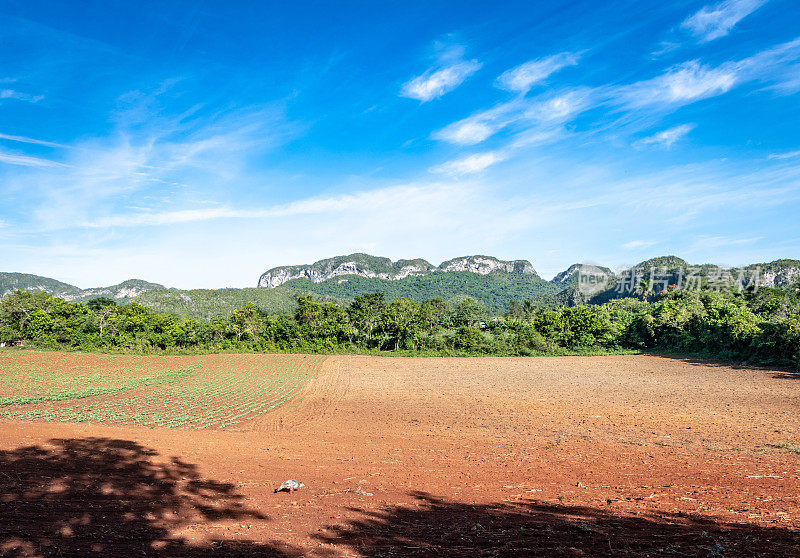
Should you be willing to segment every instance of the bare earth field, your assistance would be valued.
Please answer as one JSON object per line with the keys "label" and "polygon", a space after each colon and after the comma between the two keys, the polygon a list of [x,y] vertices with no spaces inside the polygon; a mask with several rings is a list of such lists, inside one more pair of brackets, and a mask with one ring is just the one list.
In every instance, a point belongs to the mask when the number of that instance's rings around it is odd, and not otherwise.
{"label": "bare earth field", "polygon": [[[0,419],[0,555],[6,556],[251,556],[800,556],[800,374],[643,355],[635,356],[532,358],[387,358],[352,356],[328,356],[296,397],[260,416],[223,428],[199,429]],[[307,485],[294,493],[273,493],[273,489],[291,477]],[[190,365],[204,365],[203,357],[184,357]]]}

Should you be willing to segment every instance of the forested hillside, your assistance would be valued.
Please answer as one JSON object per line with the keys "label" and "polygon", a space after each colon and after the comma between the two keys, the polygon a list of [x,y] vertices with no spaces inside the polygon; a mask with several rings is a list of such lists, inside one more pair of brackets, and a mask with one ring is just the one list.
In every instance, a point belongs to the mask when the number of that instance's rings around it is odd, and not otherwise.
{"label": "forested hillside", "polygon": [[313,284],[309,279],[295,279],[282,285],[303,291],[345,300],[368,293],[377,292],[383,293],[387,299],[405,297],[420,302],[437,297],[447,300],[457,300],[469,297],[476,299],[494,311],[501,313],[507,310],[510,302],[514,300],[523,300],[560,291],[559,287],[534,275],[525,275],[502,272],[494,272],[484,275],[468,272],[449,272],[407,277],[401,280],[390,280],[349,275]]}
{"label": "forested hillside", "polygon": [[0,297],[18,290],[46,292],[53,295],[64,297],[79,296],[81,289],[75,286],[50,278],[31,274],[8,272],[0,272]]}
{"label": "forested hillside", "polygon": [[154,312],[161,313],[169,313],[186,318],[210,319],[216,316],[224,316],[247,303],[253,303],[265,314],[282,314],[294,312],[297,298],[305,293],[301,290],[282,286],[274,289],[253,288],[207,289],[184,290],[162,289],[149,291],[137,297],[136,302]]}
{"label": "forested hillside", "polygon": [[115,285],[104,287],[97,287],[85,289],[50,278],[31,274],[0,272],[0,297],[18,290],[33,292],[43,292],[69,300],[88,300],[101,296],[113,298],[122,301],[130,300],[149,290],[158,289],[166,289],[163,285],[138,279],[130,279]]}

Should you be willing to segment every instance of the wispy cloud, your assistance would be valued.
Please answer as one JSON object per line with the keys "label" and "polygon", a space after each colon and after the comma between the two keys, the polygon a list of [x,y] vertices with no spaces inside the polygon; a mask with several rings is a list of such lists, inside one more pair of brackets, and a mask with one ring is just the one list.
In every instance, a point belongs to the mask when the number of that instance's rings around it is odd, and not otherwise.
{"label": "wispy cloud", "polygon": [[482,142],[518,118],[521,111],[527,104],[521,99],[499,104],[492,108],[478,112],[468,117],[450,124],[432,134],[432,138],[459,145],[472,145]]}
{"label": "wispy cloud", "polygon": [[419,100],[424,103],[440,97],[458,87],[470,76],[483,66],[477,59],[464,60],[464,48],[458,44],[445,47],[437,43],[439,50],[437,57],[437,63],[422,74],[406,82],[401,88],[400,96]]}
{"label": "wispy cloud", "polygon": [[[227,192],[233,198],[240,189],[254,186],[247,178],[250,162],[297,134],[298,126],[286,120],[281,106],[255,106],[229,110],[184,111],[169,117],[151,99],[152,94],[143,93],[139,101],[128,103],[113,117],[114,127],[108,135],[86,138],[74,143],[57,161],[31,155],[0,151],[0,179],[4,195],[17,197],[16,211],[24,213],[24,228],[29,231],[59,230],[97,221],[130,205],[157,207],[162,212],[174,207],[182,211],[194,199],[207,197],[220,199],[219,192]],[[61,145],[26,137],[4,134],[0,139],[28,144],[55,147]],[[194,221],[199,217],[190,212],[173,215],[174,220]]]}
{"label": "wispy cloud", "polygon": [[53,142],[20,136],[5,134],[0,132],[0,140],[4,140],[23,143],[39,145],[48,147],[61,148],[65,148],[70,147],[66,145]]}
{"label": "wispy cloud", "polygon": [[104,217],[94,221],[83,222],[80,226],[87,228],[133,227],[172,225],[223,219],[248,219],[272,216],[273,212],[269,210],[245,209],[235,209],[228,207],[216,207],[214,208],[189,209],[170,211],[142,211],[131,214],[127,214]]}
{"label": "wispy cloud", "polygon": [[681,43],[674,41],[662,41],[658,43],[656,48],[651,52],[651,56],[656,58],[673,51],[677,50],[681,45]]}
{"label": "wispy cloud", "polygon": [[[735,87],[748,81],[781,79],[787,64],[800,57],[800,38],[758,53],[748,58],[727,62],[715,67],[693,60],[671,67],[656,77],[622,85],[590,87],[577,87],[545,93],[531,98],[519,97],[471,115],[448,125],[432,134],[432,138],[457,145],[477,145],[506,128],[513,127],[520,135],[537,139],[556,137],[555,130],[589,109],[605,105],[618,107],[640,118],[644,115],[660,116],[688,104],[727,93]],[[692,128],[678,128],[652,139],[668,146]]]}
{"label": "wispy cloud", "polygon": [[226,219],[260,219],[294,217],[341,213],[351,211],[355,208],[384,207],[399,200],[412,200],[416,203],[424,203],[425,199],[439,198],[446,192],[452,194],[455,186],[434,183],[425,186],[413,185],[402,185],[373,190],[333,196],[320,196],[308,198],[289,203],[260,208],[237,208],[225,206],[207,208],[170,211],[142,211],[130,214],[119,214],[81,223],[80,227],[91,228],[132,227],[169,225]]}
{"label": "wispy cloud", "polygon": [[683,124],[658,132],[651,136],[644,138],[635,143],[638,146],[654,145],[663,147],[669,149],[677,141],[685,136],[695,128],[695,124]]}
{"label": "wispy cloud", "polygon": [[[788,88],[796,80],[800,89],[800,69],[795,77],[791,72],[792,62],[800,58],[800,38],[760,52],[743,59],[726,62],[718,66],[709,66],[697,60],[688,61],[671,67],[655,77],[627,84],[590,87],[576,87],[550,92],[531,98],[521,96],[475,113],[435,131],[432,135],[434,139],[465,146],[479,144],[506,128],[513,127],[518,134],[540,141],[544,138],[558,137],[554,131],[587,110],[605,105],[619,108],[641,119],[645,115],[651,115],[650,121],[682,106],[727,93],[740,84],[757,80],[770,82],[776,80]],[[578,60],[575,55],[564,53],[553,57],[530,62],[504,73],[498,81],[507,89],[525,93],[534,84],[560,67]],[[676,127],[643,143],[658,143],[667,147],[690,131],[691,127]],[[524,141],[522,136],[511,142]]]}
{"label": "wispy cloud", "polygon": [[465,157],[453,160],[432,168],[432,172],[444,174],[450,176],[458,176],[478,173],[497,163],[502,161],[506,158],[505,154],[498,152],[488,152],[469,155]]}
{"label": "wispy cloud", "polygon": [[757,80],[769,84],[767,89],[782,95],[790,95],[800,91],[800,64],[796,63],[800,56],[800,38],[786,42],[742,60],[737,63],[741,73],[751,80]]}
{"label": "wispy cloud", "polygon": [[[521,95],[452,123],[432,133],[432,138],[459,146],[472,146],[484,142],[502,131],[505,136],[492,152],[508,160],[531,146],[550,144],[578,136],[586,138],[604,136],[616,138],[640,134],[656,125],[663,117],[683,106],[724,94],[743,84],[758,81],[770,83],[786,79],[786,72],[800,56],[800,38],[762,51],[748,57],[712,66],[693,60],[667,68],[660,75],[632,83],[556,89],[531,97]],[[695,124],[681,124],[633,142],[634,147],[656,146],[668,149],[694,129]],[[466,157],[432,167],[435,171],[455,175],[468,172],[477,162],[489,160]],[[598,124],[581,131],[574,126],[575,119],[590,113]]]}
{"label": "wispy cloud", "polygon": [[779,44],[771,48],[767,49],[728,65],[738,70],[747,80],[778,81],[786,80],[786,74],[796,69],[797,65],[792,63],[800,59],[800,37],[793,40]]}
{"label": "wispy cloud", "polygon": [[762,237],[736,238],[718,235],[699,235],[689,246],[686,251],[690,253],[698,251],[704,251],[712,249],[717,249],[725,247],[733,247],[753,244],[762,239]]}
{"label": "wispy cloud", "polygon": [[671,105],[678,106],[725,93],[734,87],[738,81],[735,67],[727,66],[712,68],[695,60],[681,64],[654,78],[619,87],[614,94],[615,100],[630,109],[636,109],[654,105]]}
{"label": "wispy cloud", "polygon": [[782,74],[770,88],[777,93],[784,95],[789,95],[800,92],[800,64],[794,64],[786,67]]}
{"label": "wispy cloud", "polygon": [[772,160],[779,160],[790,159],[800,157],[800,150],[795,150],[797,151],[793,151],[782,153],[774,153],[769,155],[768,158]]}
{"label": "wispy cloud", "polygon": [[32,167],[57,167],[66,168],[68,165],[47,159],[23,155],[19,155],[2,152],[0,152],[0,163],[4,163],[21,166]]}
{"label": "wispy cloud", "polygon": [[[528,138],[534,136],[539,139],[546,137],[555,137],[554,131],[596,102],[593,98],[594,90],[587,87],[578,87],[550,92],[531,98],[517,98],[497,105],[487,110],[478,112],[466,118],[453,123],[433,133],[432,138],[458,145],[474,145],[484,141],[506,127],[511,127]],[[515,140],[524,139],[519,137]]]}
{"label": "wispy cloud", "polygon": [[647,248],[657,244],[653,241],[641,240],[633,240],[622,245],[622,248],[626,250],[635,250]]}
{"label": "wispy cloud", "polygon": [[800,69],[794,71],[798,65],[792,63],[800,58],[800,38],[758,52],[742,59],[725,62],[717,66],[709,66],[697,60],[688,61],[670,68],[659,76],[625,85],[606,88],[606,93],[611,103],[619,105],[628,110],[653,109],[661,111],[674,109],[694,102],[724,94],[745,83],[759,81],[772,84],[769,88],[788,94],[793,92],[793,82],[800,91]]}
{"label": "wispy cloud", "polygon": [[696,36],[700,42],[708,42],[728,35],[735,25],[744,18],[765,4],[767,0],[726,0],[717,4],[706,6],[685,20],[681,26]]}
{"label": "wispy cloud", "polygon": [[523,116],[534,121],[551,123],[555,122],[562,123],[570,120],[591,106],[594,101],[594,90],[587,87],[578,87],[549,94],[532,100],[525,110]]}
{"label": "wispy cloud", "polygon": [[554,55],[529,61],[506,71],[497,78],[496,86],[504,90],[526,94],[534,85],[542,83],[552,74],[566,67],[577,65],[579,56],[569,52],[565,52]]}
{"label": "wispy cloud", "polygon": [[0,92],[0,100],[8,99],[12,100],[16,100],[26,102],[37,103],[45,97],[42,95],[32,95],[14,90],[10,89],[2,89]]}
{"label": "wispy cloud", "polygon": [[481,114],[469,117],[451,124],[442,129],[435,132],[432,136],[436,139],[459,145],[474,145],[483,141],[495,134],[504,125],[498,122],[493,118],[487,117],[485,113]]}
{"label": "wispy cloud", "polygon": [[[650,242],[670,247],[675,241],[686,247],[697,234],[696,223],[709,221],[709,228],[753,214],[754,208],[795,205],[800,198],[800,167],[748,171],[730,162],[687,166],[641,174],[607,161],[600,167],[563,154],[525,157],[486,169],[486,176],[468,175],[458,180],[379,185],[374,189],[334,195],[318,195],[283,204],[243,205],[221,202],[216,205],[165,208],[155,205],[144,209],[103,211],[94,218],[73,222],[69,236],[57,231],[53,246],[8,255],[20,266],[48,261],[47,274],[68,277],[78,269],[94,283],[114,283],[132,274],[185,288],[249,284],[266,268],[288,262],[313,261],[331,254],[364,251],[395,257],[423,256],[433,261],[472,251],[496,253],[501,257],[527,257],[535,261],[538,270],[555,273],[569,265],[577,252],[593,253],[609,266],[618,265],[619,254],[602,250],[630,243],[632,252]],[[209,270],[207,253],[214,253],[220,264]],[[736,237],[725,225],[713,235]],[[558,256],[547,253],[547,246],[562,246]],[[644,231],[645,236],[631,235],[630,230]],[[178,259],[182,266],[167,265]]]}
{"label": "wispy cloud", "polygon": [[716,211],[751,211],[755,208],[775,207],[782,204],[795,203],[800,199],[800,166],[795,165],[784,168],[768,169],[726,165],[721,162],[710,162],[701,164],[686,165],[633,177],[616,184],[610,184],[608,191],[600,195],[607,205],[620,204],[640,212],[663,211],[673,214],[670,220],[674,223],[685,223],[701,215]]}

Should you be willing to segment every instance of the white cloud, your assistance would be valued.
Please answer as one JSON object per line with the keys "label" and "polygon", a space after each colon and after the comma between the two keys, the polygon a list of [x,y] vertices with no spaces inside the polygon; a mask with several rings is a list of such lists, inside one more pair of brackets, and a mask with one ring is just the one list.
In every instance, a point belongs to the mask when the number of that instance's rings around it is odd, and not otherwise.
{"label": "white cloud", "polygon": [[[259,208],[233,208],[225,206],[208,208],[170,211],[144,211],[131,214],[114,215],[97,220],[81,223],[81,227],[94,228],[156,226],[228,219],[265,219],[342,213],[356,207],[377,207],[386,205],[389,199],[414,199],[421,201],[425,196],[425,189],[419,186],[402,185],[371,191],[364,191],[334,196],[320,196],[308,198],[285,204]],[[441,190],[441,185],[433,185],[433,190]]]}
{"label": "white cloud", "polygon": [[565,52],[550,56],[530,61],[508,70],[497,78],[496,86],[504,90],[522,93],[527,93],[533,85],[543,82],[552,74],[568,66],[578,65],[578,55],[571,53]]}
{"label": "white cloud", "polygon": [[733,247],[753,244],[762,239],[762,237],[738,238],[733,238],[725,236],[713,235],[701,235],[689,245],[686,251],[690,253],[698,251],[722,248],[725,247]]}
{"label": "white cloud", "polygon": [[[547,143],[563,137],[569,133],[566,125],[588,110],[605,106],[617,107],[623,114],[589,132],[595,134],[614,129],[615,133],[632,134],[652,126],[665,114],[685,105],[724,94],[744,83],[758,81],[777,83],[770,88],[789,94],[794,86],[800,88],[800,65],[791,63],[800,58],[800,39],[796,39],[740,60],[729,61],[715,67],[693,60],[671,67],[656,77],[628,84],[591,87],[575,87],[542,94],[532,98],[520,96],[452,123],[434,132],[431,138],[462,146],[476,145],[507,128],[513,135],[507,147],[513,149],[526,145]],[[692,128],[679,127],[644,141],[644,145],[658,143],[668,147]]]}
{"label": "white cloud", "polygon": [[[143,95],[143,102],[128,103],[126,108],[114,115],[115,129],[106,136],[82,139],[55,161],[34,156],[0,151],[0,193],[15,200],[15,210],[24,215],[20,230],[39,232],[67,229],[85,223],[96,223],[110,215],[115,215],[132,206],[156,209],[163,212],[178,210],[177,214],[161,219],[190,222],[197,220],[199,216],[179,211],[190,208],[200,199],[216,199],[222,206],[226,199],[233,199],[246,189],[259,190],[269,186],[263,181],[255,185],[248,171],[251,161],[267,153],[277,144],[296,134],[299,126],[285,120],[281,106],[255,106],[236,110],[204,111],[204,116],[196,116],[190,110],[169,118],[148,95]],[[3,133],[4,139],[37,145],[43,141]]]}
{"label": "white cloud", "polygon": [[740,73],[748,80],[757,80],[772,84],[767,88],[781,95],[790,95],[800,91],[800,64],[795,63],[800,57],[800,38],[778,45],[773,48],[755,54],[736,63]]}
{"label": "white cloud", "polygon": [[779,44],[774,47],[757,53],[732,64],[736,68],[749,80],[756,79],[766,81],[779,81],[785,78],[785,74],[793,72],[797,66],[790,64],[800,58],[800,37],[791,41]]}
{"label": "white cloud", "polygon": [[482,142],[507,127],[513,128],[518,135],[512,143],[516,145],[535,143],[540,143],[545,139],[558,137],[558,131],[563,125],[588,108],[595,102],[593,89],[584,87],[547,93],[533,98],[516,98],[487,110],[476,113],[464,119],[454,122],[432,134],[432,138],[458,145],[474,145]]}
{"label": "white cloud", "polygon": [[433,138],[459,145],[473,145],[481,142],[492,136],[501,127],[490,120],[479,116],[475,117],[469,117],[460,121],[451,124],[433,134]]}
{"label": "white cloud", "polygon": [[415,99],[426,102],[439,97],[455,89],[468,77],[477,71],[483,65],[476,60],[457,62],[438,69],[432,68],[421,75],[412,79],[404,84],[400,92],[401,96]]}
{"label": "white cloud", "polygon": [[626,250],[634,250],[646,248],[655,245],[656,243],[652,241],[640,240],[636,240],[625,243],[621,247]]}
{"label": "white cloud", "polygon": [[0,162],[15,165],[31,167],[67,167],[68,165],[47,159],[29,156],[12,154],[8,153],[0,152]]}
{"label": "white cloud", "polygon": [[640,146],[651,145],[655,145],[664,147],[668,149],[677,141],[687,135],[689,132],[695,128],[695,124],[683,124],[659,132],[651,136],[641,139],[635,144]]}
{"label": "white cloud", "polygon": [[800,92],[800,64],[795,64],[786,68],[782,75],[775,80],[777,82],[770,88],[780,94],[789,95]]}
{"label": "white cloud", "polygon": [[562,123],[570,120],[588,108],[593,101],[593,89],[583,87],[569,90],[533,100],[525,110],[524,117],[546,123]]}
{"label": "white cloud", "polygon": [[487,139],[504,127],[518,119],[521,112],[526,105],[522,100],[514,100],[494,106],[490,109],[476,113],[468,117],[453,123],[433,133],[432,137],[439,140],[459,145],[474,145]]}
{"label": "white cloud", "polygon": [[476,173],[482,171],[495,164],[504,160],[507,155],[497,152],[487,152],[474,154],[461,158],[447,162],[431,169],[431,171],[451,176],[458,176]]}
{"label": "white cloud", "polygon": [[668,53],[674,51],[682,45],[680,43],[672,41],[662,41],[656,46],[658,47],[651,52],[651,56],[656,57],[656,58]]}
{"label": "white cloud", "polygon": [[665,73],[654,78],[619,87],[614,94],[617,100],[631,110],[652,105],[682,105],[706,98],[724,94],[737,84],[737,76],[736,69],[730,65],[714,68],[706,66],[695,59],[672,68]]}
{"label": "white cloud", "polygon": [[769,155],[768,158],[774,160],[781,160],[795,158],[800,156],[800,150],[796,150],[798,151],[794,151],[782,153],[774,153]]}
{"label": "white cloud", "polygon": [[786,94],[793,93],[795,84],[800,91],[800,70],[795,70],[796,64],[791,63],[800,58],[800,38],[757,53],[741,60],[729,61],[715,67],[708,66],[697,60],[688,61],[673,67],[657,77],[630,84],[605,88],[605,94],[610,102],[632,111],[651,107],[659,110],[672,109],[704,99],[721,95],[742,84],[754,81],[774,83],[770,88]]}
{"label": "white cloud", "polygon": [[10,89],[2,89],[0,92],[0,100],[7,99],[22,101],[27,102],[36,103],[45,97],[41,95],[31,95],[14,90]]}
{"label": "white cloud", "polygon": [[[437,262],[462,253],[486,253],[509,259],[530,258],[540,273],[555,273],[589,255],[611,268],[621,263],[622,245],[631,242],[654,242],[665,252],[681,252],[701,233],[741,239],[740,230],[764,231],[763,225],[789,231],[791,226],[768,223],[771,208],[783,212],[800,204],[800,166],[768,165],[766,170],[729,161],[662,169],[643,174],[612,156],[594,163],[586,160],[582,152],[532,150],[513,161],[487,169],[486,175],[466,176],[458,180],[376,185],[374,189],[334,195],[318,195],[283,204],[236,205],[222,201],[217,205],[175,204],[132,210],[102,206],[93,219],[74,219],[68,234],[61,230],[40,233],[38,244],[0,243],[7,265],[16,270],[51,276],[81,285],[111,284],[135,276],[182,288],[252,286],[263,271],[277,265],[313,261],[336,254],[364,251],[394,258],[422,257]],[[745,252],[747,245],[731,247],[724,257],[745,263],[767,259],[765,250]],[[13,230],[29,237],[36,234],[15,217]],[[786,247],[769,247],[771,260],[785,255]],[[724,252],[698,252],[696,261],[704,261]],[[558,245],[557,255],[547,252]]]}
{"label": "white cloud", "polygon": [[708,42],[726,36],[739,21],[765,4],[767,0],[726,0],[711,6],[706,6],[684,21],[681,26],[696,36],[700,42]]}
{"label": "white cloud", "polygon": [[4,140],[45,146],[49,147],[64,148],[70,147],[65,145],[57,143],[20,136],[6,134],[0,133],[0,140]]}

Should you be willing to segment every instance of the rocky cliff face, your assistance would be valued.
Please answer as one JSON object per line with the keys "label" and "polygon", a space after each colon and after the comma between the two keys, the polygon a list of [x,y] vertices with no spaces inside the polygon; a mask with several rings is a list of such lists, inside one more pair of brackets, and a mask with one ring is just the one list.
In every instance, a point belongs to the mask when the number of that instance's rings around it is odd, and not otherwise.
{"label": "rocky cliff face", "polygon": [[523,274],[538,275],[529,261],[523,260],[504,261],[490,256],[477,255],[475,256],[468,256],[452,259],[442,263],[436,270],[446,272],[463,271],[486,275],[493,272],[501,272]]}
{"label": "rocky cliff face", "polygon": [[777,260],[768,263],[756,264],[751,265],[744,268],[745,272],[757,273],[759,277],[759,286],[763,286],[775,288],[782,288],[800,282],[800,260]]}
{"label": "rocky cliff face", "polygon": [[550,282],[557,285],[563,285],[575,282],[580,275],[593,276],[601,276],[610,278],[614,278],[614,273],[607,267],[598,266],[591,264],[577,263],[572,265],[566,270],[558,273]]}
{"label": "rocky cliff face", "polygon": [[[73,299],[80,298],[86,298],[102,296],[116,299],[131,298],[135,298],[145,292],[152,290],[165,288],[163,285],[152,283],[146,281],[134,279],[130,279],[119,284],[108,287],[101,287],[82,290],[79,295],[71,297]],[[67,301],[72,299],[66,298]]]}
{"label": "rocky cliff face", "polygon": [[397,280],[416,275],[426,275],[437,272],[467,271],[484,275],[497,271],[537,275],[529,261],[524,260],[504,261],[488,256],[468,256],[449,260],[436,267],[422,259],[392,261],[388,259],[359,253],[322,260],[309,265],[275,267],[261,275],[258,282],[259,287],[273,288],[295,279],[306,278],[316,283],[322,282],[343,275],[356,275],[364,277]]}
{"label": "rocky cliff face", "polygon": [[358,275],[363,277],[378,278],[393,280],[400,279],[414,275],[424,275],[435,269],[430,263],[422,259],[410,260],[400,260],[394,262],[387,258],[376,257],[360,253],[321,260],[309,265],[283,266],[271,269],[260,276],[257,287],[273,288],[294,279],[305,278],[317,283],[343,275]]}

